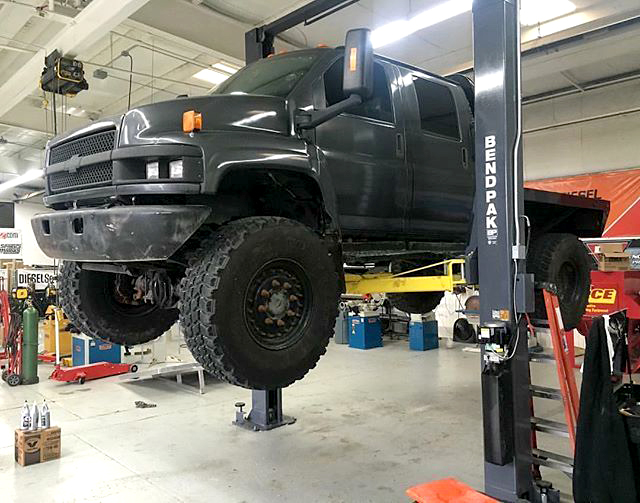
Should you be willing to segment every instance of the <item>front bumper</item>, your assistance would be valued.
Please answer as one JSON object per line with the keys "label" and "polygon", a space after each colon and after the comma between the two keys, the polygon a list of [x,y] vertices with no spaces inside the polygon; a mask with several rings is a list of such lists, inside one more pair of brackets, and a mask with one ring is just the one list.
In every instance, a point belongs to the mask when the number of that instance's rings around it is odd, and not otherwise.
{"label": "front bumper", "polygon": [[53,258],[74,261],[101,262],[124,262],[158,260],[165,260],[172,256],[196,231],[205,221],[211,210],[205,206],[155,206],[120,206],[104,209],[84,209],[60,211],[36,215],[31,221],[36,240],[45,254]]}

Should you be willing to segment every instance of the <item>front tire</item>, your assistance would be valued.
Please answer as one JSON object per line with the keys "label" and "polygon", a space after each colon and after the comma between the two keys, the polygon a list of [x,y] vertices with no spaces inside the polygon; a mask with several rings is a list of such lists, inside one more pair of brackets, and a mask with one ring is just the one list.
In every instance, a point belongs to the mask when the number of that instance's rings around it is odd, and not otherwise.
{"label": "front tire", "polygon": [[115,286],[116,274],[82,269],[78,262],[64,262],[61,269],[60,300],[62,309],[74,326],[87,336],[99,338],[115,344],[131,346],[148,342],[161,336],[174,324],[178,317],[178,309],[161,309],[152,304],[142,303],[137,305],[124,303],[118,300]]}
{"label": "front tire", "polygon": [[337,315],[341,284],[335,261],[322,239],[309,228],[292,220],[276,217],[251,217],[232,222],[219,229],[202,247],[196,262],[188,269],[182,284],[180,316],[186,342],[195,359],[209,372],[230,383],[251,389],[272,389],[285,387],[302,378],[325,352]]}

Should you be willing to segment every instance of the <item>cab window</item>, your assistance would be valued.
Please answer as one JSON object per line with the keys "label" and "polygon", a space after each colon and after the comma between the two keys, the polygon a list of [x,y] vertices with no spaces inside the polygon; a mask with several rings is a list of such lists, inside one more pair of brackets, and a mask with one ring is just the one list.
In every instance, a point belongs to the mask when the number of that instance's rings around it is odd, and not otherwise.
{"label": "cab window", "polygon": [[413,81],[417,96],[419,108],[421,129],[425,132],[457,140],[461,138],[460,137],[457,113],[453,96],[450,90],[446,87],[442,85],[414,75]]}
{"label": "cab window", "polygon": [[[389,83],[383,67],[380,63],[375,63],[374,68],[374,90],[373,95],[370,99],[355,107],[350,108],[347,113],[387,122],[394,122],[394,117]],[[324,83],[326,102],[326,106],[330,106],[339,102],[347,98],[343,92],[343,58],[339,58],[326,72],[324,76]]]}

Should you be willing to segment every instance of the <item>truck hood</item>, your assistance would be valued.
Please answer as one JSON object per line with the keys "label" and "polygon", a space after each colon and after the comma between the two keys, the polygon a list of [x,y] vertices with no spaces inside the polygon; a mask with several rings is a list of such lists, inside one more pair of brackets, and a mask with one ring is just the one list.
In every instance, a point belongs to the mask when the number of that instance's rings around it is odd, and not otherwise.
{"label": "truck hood", "polygon": [[121,128],[119,145],[123,146],[156,143],[176,142],[175,133],[182,131],[182,117],[184,112],[194,110],[202,114],[203,121],[202,132],[215,131],[252,130],[280,134],[289,134],[289,119],[285,99],[277,97],[235,94],[233,95],[213,95],[189,98],[182,98],[139,107],[131,110],[125,114]]}

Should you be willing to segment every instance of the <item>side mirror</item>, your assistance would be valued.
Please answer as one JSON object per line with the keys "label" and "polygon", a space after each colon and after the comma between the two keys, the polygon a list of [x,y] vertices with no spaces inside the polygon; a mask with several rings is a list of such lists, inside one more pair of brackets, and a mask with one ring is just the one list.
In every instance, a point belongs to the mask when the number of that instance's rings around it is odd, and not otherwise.
{"label": "side mirror", "polygon": [[347,33],[345,44],[343,92],[347,98],[325,109],[298,114],[296,118],[296,128],[300,130],[311,129],[337,116],[371,97],[373,93],[373,74],[374,64],[373,51],[370,36],[370,29],[354,29]]}
{"label": "side mirror", "polygon": [[373,50],[371,40],[371,33],[369,29],[354,29],[347,32],[345,42],[343,93],[347,97],[354,95],[360,96],[363,101],[371,97],[373,93],[373,75],[374,63]]}

